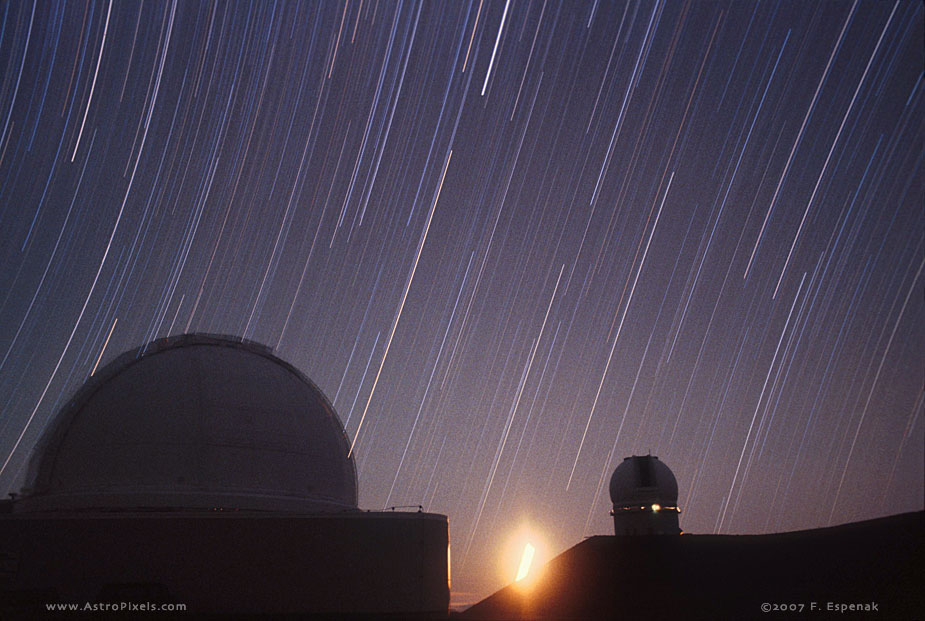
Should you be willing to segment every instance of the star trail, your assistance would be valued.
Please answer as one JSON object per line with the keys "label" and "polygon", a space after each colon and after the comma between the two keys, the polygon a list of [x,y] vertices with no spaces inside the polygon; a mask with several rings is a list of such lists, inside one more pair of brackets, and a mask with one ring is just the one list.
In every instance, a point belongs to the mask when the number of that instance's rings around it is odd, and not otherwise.
{"label": "star trail", "polygon": [[18,492],[31,449],[55,411],[102,363],[155,338],[195,331],[231,334],[265,343],[312,378],[335,404],[357,457],[361,508],[419,505],[450,517],[454,602],[472,601],[501,585],[494,561],[508,534],[526,520],[559,552],[588,535],[611,533],[606,479],[625,455],[653,453],[678,477],[683,530],[700,533],[761,533],[816,527],[923,508],[924,246],[923,230],[923,8],[921,2],[557,2],[552,0],[237,2],[2,2],[0,23],[0,488]]}

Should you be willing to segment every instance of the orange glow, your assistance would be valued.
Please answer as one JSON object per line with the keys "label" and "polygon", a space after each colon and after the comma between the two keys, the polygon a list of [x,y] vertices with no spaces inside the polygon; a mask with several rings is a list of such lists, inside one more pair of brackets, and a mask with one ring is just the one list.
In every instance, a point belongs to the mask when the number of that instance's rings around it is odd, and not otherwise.
{"label": "orange glow", "polygon": [[536,581],[542,572],[542,566],[548,559],[548,548],[542,535],[527,525],[523,525],[509,538],[502,550],[499,567],[499,576],[505,585],[513,581],[519,589],[529,589]]}
{"label": "orange glow", "polygon": [[653,504],[651,507],[654,512],[656,512],[660,511],[661,507],[659,504]]}
{"label": "orange glow", "polygon": [[532,564],[536,550],[532,544],[527,543],[524,548],[522,557],[515,581],[520,582],[527,576]]}

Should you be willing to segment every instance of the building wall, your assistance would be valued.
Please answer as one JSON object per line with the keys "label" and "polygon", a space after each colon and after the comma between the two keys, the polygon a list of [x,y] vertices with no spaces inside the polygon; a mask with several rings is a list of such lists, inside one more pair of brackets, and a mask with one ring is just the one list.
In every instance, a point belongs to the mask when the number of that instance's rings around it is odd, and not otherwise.
{"label": "building wall", "polygon": [[125,514],[42,517],[11,513],[0,517],[0,611],[22,611],[51,601],[79,603],[125,599],[160,600],[186,604],[188,611],[214,613],[320,613],[446,617],[449,601],[447,558],[448,526],[446,516],[422,513],[357,513],[307,516],[275,515],[245,516],[218,512],[206,514]]}
{"label": "building wall", "polygon": [[650,509],[642,510],[632,510],[614,509],[614,535],[636,535],[665,534],[675,535],[680,534],[678,511],[665,510],[656,512]]}

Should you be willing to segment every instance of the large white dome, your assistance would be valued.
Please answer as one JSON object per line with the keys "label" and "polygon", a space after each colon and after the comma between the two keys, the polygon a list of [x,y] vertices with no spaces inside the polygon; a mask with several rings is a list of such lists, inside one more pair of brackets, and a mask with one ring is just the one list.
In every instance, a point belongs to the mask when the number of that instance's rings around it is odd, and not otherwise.
{"label": "large white dome", "polygon": [[16,511],[80,510],[187,509],[259,510],[305,512],[355,509],[357,505],[356,470],[344,429],[330,403],[313,383],[291,365],[274,356],[269,348],[234,338],[205,335],[187,335],[159,340],[124,354],[92,376],[48,426],[33,455],[29,475]]}

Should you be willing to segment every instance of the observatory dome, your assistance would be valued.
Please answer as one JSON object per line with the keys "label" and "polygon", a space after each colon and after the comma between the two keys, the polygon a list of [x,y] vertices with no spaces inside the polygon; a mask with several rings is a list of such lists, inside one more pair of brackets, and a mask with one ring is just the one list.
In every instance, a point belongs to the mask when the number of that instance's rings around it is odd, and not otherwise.
{"label": "observatory dome", "polygon": [[162,339],[123,354],[90,378],[49,424],[33,454],[18,511],[91,510],[246,510],[308,513],[354,509],[357,505],[356,469],[343,426],[323,393],[293,366],[274,356],[268,347],[230,337],[194,334]]}
{"label": "observatory dome", "polygon": [[677,481],[669,468],[655,456],[628,456],[614,471],[610,480],[609,491],[614,508],[656,504],[666,507],[677,505],[678,491]]}

